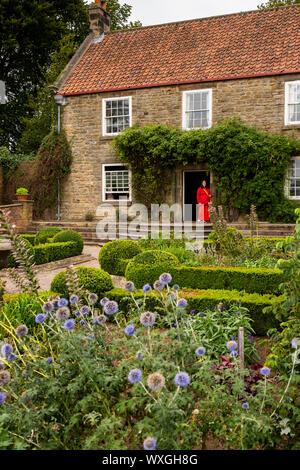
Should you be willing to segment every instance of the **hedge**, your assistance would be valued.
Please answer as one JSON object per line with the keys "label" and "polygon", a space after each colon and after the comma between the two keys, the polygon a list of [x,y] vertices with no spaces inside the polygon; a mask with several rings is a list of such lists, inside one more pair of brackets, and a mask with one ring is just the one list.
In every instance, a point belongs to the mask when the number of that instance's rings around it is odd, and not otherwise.
{"label": "hedge", "polygon": [[127,264],[128,264],[129,260],[133,258],[137,255],[143,251],[139,246],[137,242],[130,240],[117,240],[106,243],[101,249],[99,253],[99,261],[100,267],[106,271],[110,274],[115,275],[124,276]]}
{"label": "hedge", "polygon": [[125,272],[125,276],[127,280],[133,281],[137,288],[142,288],[146,283],[153,284],[163,272],[170,272],[171,269],[180,264],[178,258],[174,255],[167,252],[156,250],[148,250],[150,251],[145,251],[133,258],[128,264]]}
{"label": "hedge", "polygon": [[71,230],[65,230],[58,232],[53,238],[53,243],[71,242],[69,241],[75,242],[77,246],[76,253],[76,254],[72,256],[80,255],[82,253],[84,244],[83,238],[78,232]]}
{"label": "hedge", "polygon": [[36,246],[33,247],[34,251],[34,255],[35,263],[38,265],[47,263],[67,258],[72,257],[78,255],[78,245],[72,241],[67,242],[59,243],[49,243]]}
{"label": "hedge", "polygon": [[[249,294],[235,290],[230,291],[226,290],[215,290],[209,289],[207,290],[184,290],[180,291],[180,297],[186,298],[188,302],[187,310],[195,309],[197,313],[210,309],[214,309],[217,304],[221,302],[225,304],[229,301],[234,302],[241,301],[241,305],[249,310],[250,315],[253,320],[253,328],[256,334],[264,337],[269,329],[279,327],[279,322],[272,313],[263,313],[263,308],[270,306],[283,301],[283,296],[278,296],[253,294]],[[126,314],[134,307],[133,300],[124,289],[115,288],[105,294],[110,300],[116,300],[119,304],[119,309]],[[153,292],[147,295],[145,308],[152,311],[161,306],[158,294]],[[144,293],[141,291],[135,291],[133,294],[136,299],[144,298]]]}
{"label": "hedge", "polygon": [[[113,284],[111,278],[109,274],[103,270],[98,268],[82,267],[78,267],[76,270],[80,283],[89,293],[94,293],[101,297],[105,295],[107,291],[113,290]],[[62,271],[55,276],[51,283],[51,291],[57,292],[64,297],[68,297],[69,293],[68,292],[66,281],[66,272]]]}
{"label": "hedge", "polygon": [[19,235],[25,240],[26,240],[33,246],[34,246],[35,240],[36,235],[34,234],[23,234]]}
{"label": "hedge", "polygon": [[35,236],[34,246],[35,245],[40,245],[46,243],[48,243],[49,239],[50,238],[51,238],[58,233],[62,231],[62,229],[58,227],[45,227],[41,229],[40,229]]}
{"label": "hedge", "polygon": [[[178,284],[181,288],[204,289],[233,289],[244,290],[249,293],[270,294],[275,294],[279,293],[278,285],[284,281],[283,273],[280,269],[257,268],[227,267],[195,267],[182,266],[170,268],[169,271],[173,278],[173,283]],[[145,266],[145,278],[148,274],[148,270]]]}

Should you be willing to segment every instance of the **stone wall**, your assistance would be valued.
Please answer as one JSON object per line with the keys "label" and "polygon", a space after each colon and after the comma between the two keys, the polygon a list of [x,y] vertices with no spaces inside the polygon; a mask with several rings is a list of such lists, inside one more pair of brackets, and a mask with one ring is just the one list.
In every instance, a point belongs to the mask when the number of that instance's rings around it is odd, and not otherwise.
{"label": "stone wall", "polygon": [[[72,144],[74,159],[71,173],[64,185],[62,205],[63,219],[68,220],[74,220],[83,219],[88,211],[95,212],[97,206],[102,203],[102,164],[119,162],[111,149],[112,137],[102,137],[102,99],[111,97],[132,96],[132,102],[133,124],[139,123],[142,125],[159,123],[182,128],[182,92],[187,90],[213,88],[213,125],[221,118],[240,116],[243,122],[271,133],[288,135],[292,133],[300,139],[300,125],[290,126],[285,126],[284,117],[285,82],[300,79],[300,74],[211,82],[189,85],[169,86],[87,95],[72,96],[68,97],[68,105],[64,108],[63,125]],[[182,169],[174,169],[174,189],[169,198],[174,202],[182,202]]]}
{"label": "stone wall", "polygon": [[33,208],[33,201],[29,200],[24,201],[17,201],[13,204],[7,205],[0,205],[0,210],[6,210],[10,212],[11,223],[16,225],[15,231],[18,233],[26,233],[28,229],[32,222]]}

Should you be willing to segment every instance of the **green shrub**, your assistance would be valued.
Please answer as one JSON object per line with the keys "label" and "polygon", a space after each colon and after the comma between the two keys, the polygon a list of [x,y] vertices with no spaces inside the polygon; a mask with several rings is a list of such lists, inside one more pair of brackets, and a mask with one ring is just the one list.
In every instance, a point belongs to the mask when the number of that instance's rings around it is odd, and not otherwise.
{"label": "green shrub", "polygon": [[[168,269],[173,278],[173,283],[179,284],[181,288],[200,289],[235,289],[244,290],[249,293],[272,294],[277,294],[279,291],[279,285],[283,280],[283,274],[281,270],[277,269],[258,268],[220,267],[197,267],[181,266]],[[150,275],[150,270],[145,266],[145,276]]]}
{"label": "green shrub", "polygon": [[51,238],[58,233],[62,231],[62,229],[57,227],[44,227],[38,231],[35,237],[35,241],[34,244],[36,245],[40,245],[46,243],[48,243],[49,238]]}
{"label": "green shrub", "polygon": [[[142,250],[164,250],[169,247],[185,248],[185,240],[182,238],[175,238],[175,234],[174,231],[170,231],[170,234],[166,234],[168,233],[161,231],[159,232],[149,233],[147,237],[139,239],[138,243]],[[152,238],[153,234],[157,234],[159,238]],[[169,238],[165,238],[168,236],[169,235]]]}
{"label": "green shrub", "polygon": [[99,256],[99,261],[100,267],[106,271],[110,274],[115,275],[120,275],[120,276],[125,274],[125,270],[129,260],[133,258],[137,255],[142,252],[142,251],[137,242],[130,240],[117,240],[106,243],[100,251]]}
{"label": "green shrub", "polygon": [[[82,267],[77,267],[76,270],[80,283],[85,289],[91,293],[96,293],[100,297],[113,288],[113,284],[111,278],[109,274],[103,270],[98,268]],[[58,293],[64,297],[68,297],[69,294],[66,282],[66,272],[61,272],[55,276],[51,283],[51,290]]]}
{"label": "green shrub", "polygon": [[133,281],[136,287],[140,288],[147,283],[153,284],[163,272],[170,272],[170,270],[180,264],[178,258],[174,255],[165,251],[149,250],[138,255],[128,263],[125,274],[127,280]]}
{"label": "green shrub", "polygon": [[50,243],[39,245],[34,247],[34,253],[35,263],[38,265],[47,263],[75,256],[77,255],[78,248],[76,242],[70,241],[69,242],[55,243]]}
{"label": "green shrub", "polygon": [[[263,313],[263,307],[272,306],[282,301],[282,296],[278,297],[270,295],[249,294],[235,290],[217,290],[209,289],[200,291],[195,290],[191,291],[187,290],[180,291],[180,297],[186,298],[188,302],[187,309],[191,309],[202,312],[208,309],[214,309],[217,304],[231,302],[231,303],[241,301],[241,306],[247,308],[250,316],[253,320],[253,328],[256,334],[262,336],[266,335],[267,331],[272,328],[278,328],[279,322],[271,312]],[[126,314],[130,312],[135,307],[132,299],[124,289],[115,288],[105,294],[109,299],[117,301],[120,309]],[[152,311],[161,307],[159,295],[152,291],[146,298],[145,309]],[[136,300],[145,298],[143,291],[137,291],[132,294]]]}
{"label": "green shrub", "polygon": [[[15,268],[19,266],[19,263],[15,261],[14,256],[13,258],[12,252],[8,255],[7,262],[8,267],[13,268]],[[21,237],[30,249],[30,255],[34,256],[34,247],[31,245],[30,241],[25,238],[21,235]]]}
{"label": "green shrub", "polygon": [[35,236],[37,235],[31,234],[21,234],[20,237],[26,240],[33,246],[34,246],[35,240]]}
{"label": "green shrub", "polygon": [[79,255],[82,253],[84,244],[83,238],[78,232],[71,230],[63,230],[65,231],[61,231],[54,236],[53,239],[53,243],[58,243],[67,242],[69,241],[76,242],[77,248],[76,252],[73,256]]}

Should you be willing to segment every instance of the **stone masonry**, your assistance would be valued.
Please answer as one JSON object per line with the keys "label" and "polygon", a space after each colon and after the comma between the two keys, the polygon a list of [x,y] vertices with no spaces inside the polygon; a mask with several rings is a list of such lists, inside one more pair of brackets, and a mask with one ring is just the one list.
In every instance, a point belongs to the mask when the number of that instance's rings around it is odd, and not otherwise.
{"label": "stone masonry", "polygon": [[[182,92],[188,90],[206,89],[211,88],[213,92],[213,125],[221,118],[240,116],[243,122],[270,133],[290,135],[300,138],[300,125],[284,126],[285,81],[300,80],[300,74],[218,81],[187,85],[180,85],[157,87],[123,91],[72,96],[67,97],[68,105],[64,107],[63,118],[63,126],[72,144],[74,159],[71,173],[63,186],[62,211],[64,220],[82,220],[88,211],[95,213],[97,206],[102,203],[102,164],[113,163],[118,163],[118,159],[111,149],[112,137],[102,137],[102,98],[132,96],[132,117],[133,125],[138,123],[142,125],[159,123],[182,128]],[[170,202],[182,203],[183,172],[181,168],[174,171],[174,182]],[[184,170],[193,169],[205,170],[205,166],[187,167]]]}

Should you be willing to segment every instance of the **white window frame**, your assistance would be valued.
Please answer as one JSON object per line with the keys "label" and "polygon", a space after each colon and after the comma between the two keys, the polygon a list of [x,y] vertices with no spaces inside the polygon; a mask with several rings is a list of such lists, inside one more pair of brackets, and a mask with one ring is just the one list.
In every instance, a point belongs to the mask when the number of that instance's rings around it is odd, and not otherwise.
{"label": "white window frame", "polygon": [[112,200],[106,199],[106,174],[105,169],[106,167],[123,166],[128,169],[129,183],[129,199],[124,199],[124,201],[131,202],[132,202],[132,190],[131,183],[132,179],[131,176],[131,171],[128,167],[128,165],[124,164],[120,162],[121,163],[112,163],[102,164],[102,202],[113,203],[119,203],[119,201],[123,201],[121,199],[117,200],[118,199]]}
{"label": "white window frame", "polygon": [[300,87],[300,80],[295,80],[297,81],[293,81],[285,82],[285,125],[298,125],[300,124],[300,120],[298,121],[289,121],[289,86],[293,84],[298,84]]}
{"label": "white window frame", "polygon": [[[200,89],[185,91],[183,92],[182,103],[182,127],[184,130],[201,129],[207,129],[211,128],[212,124],[212,113],[213,95],[213,91],[210,87],[210,89]],[[188,128],[186,124],[187,124],[186,114],[187,98],[188,94],[203,93],[208,91],[208,126],[206,127]]]}
{"label": "white window frame", "polygon": [[102,99],[102,132],[103,136],[115,136],[120,134],[122,132],[112,133],[107,133],[106,130],[106,103],[109,101],[118,101],[128,99],[129,101],[129,127],[133,126],[132,125],[132,96],[125,96],[123,97],[114,97],[106,98]]}
{"label": "white window frame", "polygon": [[[286,179],[285,190],[285,194],[288,199],[293,200],[300,200],[300,196],[290,196],[290,175],[289,177],[290,166],[289,168]],[[292,157],[291,160],[290,165],[293,160],[297,160],[300,161],[300,156],[294,156],[296,157]],[[295,179],[299,179],[297,178],[295,178]],[[300,179],[300,176],[299,178]]]}

